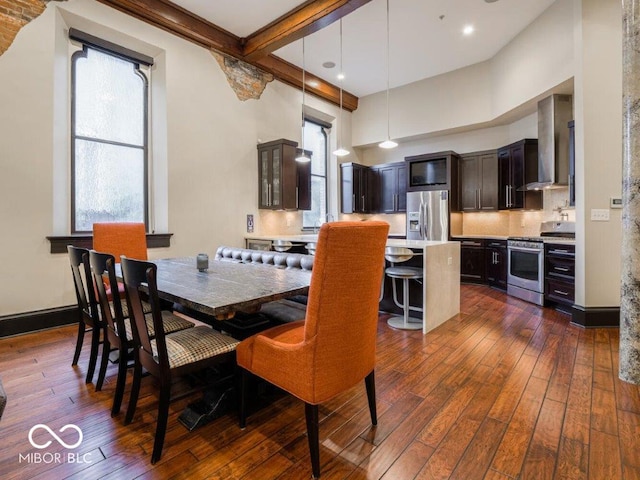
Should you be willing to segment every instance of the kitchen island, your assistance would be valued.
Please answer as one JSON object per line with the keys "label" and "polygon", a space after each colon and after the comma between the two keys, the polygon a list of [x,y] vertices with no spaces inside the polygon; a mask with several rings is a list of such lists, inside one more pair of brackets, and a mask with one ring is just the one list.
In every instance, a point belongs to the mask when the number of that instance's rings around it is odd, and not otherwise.
{"label": "kitchen island", "polygon": [[[394,239],[388,239],[387,247],[403,247],[408,248],[421,255],[424,277],[422,287],[422,329],[425,334],[460,312],[460,243],[456,241],[433,241]],[[314,244],[317,240],[317,235],[273,235],[267,236],[249,235],[245,237],[248,244],[250,240],[289,242],[295,245],[301,245]]]}

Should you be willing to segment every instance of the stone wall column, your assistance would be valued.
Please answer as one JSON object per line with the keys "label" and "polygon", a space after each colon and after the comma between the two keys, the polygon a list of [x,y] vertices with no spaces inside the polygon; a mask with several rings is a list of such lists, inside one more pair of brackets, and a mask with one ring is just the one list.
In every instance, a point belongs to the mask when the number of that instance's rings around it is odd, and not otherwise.
{"label": "stone wall column", "polygon": [[640,0],[623,0],[623,167],[622,258],[620,341],[620,366],[619,375],[620,379],[636,384],[640,384]]}

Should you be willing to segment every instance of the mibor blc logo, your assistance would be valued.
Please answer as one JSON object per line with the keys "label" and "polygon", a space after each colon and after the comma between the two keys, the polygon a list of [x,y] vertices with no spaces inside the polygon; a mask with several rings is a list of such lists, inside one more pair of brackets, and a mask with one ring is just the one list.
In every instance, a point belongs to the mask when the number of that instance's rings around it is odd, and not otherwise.
{"label": "mibor blc logo", "polygon": [[[77,434],[77,440],[73,443],[67,443],[55,432],[47,424],[36,424],[29,430],[28,437],[29,442],[33,448],[40,450],[46,449],[55,441],[67,450],[71,450],[80,446],[83,440],[83,432],[76,424],[66,424],[57,432],[61,434],[68,430],[74,430]],[[47,464],[58,463],[91,463],[90,453],[86,453],[82,455],[71,452],[64,454],[60,452],[32,452],[24,454],[19,453],[19,463],[43,463]],[[53,438],[40,443],[33,438],[35,433],[39,430],[44,430]],[[69,441],[68,435],[64,437]]]}

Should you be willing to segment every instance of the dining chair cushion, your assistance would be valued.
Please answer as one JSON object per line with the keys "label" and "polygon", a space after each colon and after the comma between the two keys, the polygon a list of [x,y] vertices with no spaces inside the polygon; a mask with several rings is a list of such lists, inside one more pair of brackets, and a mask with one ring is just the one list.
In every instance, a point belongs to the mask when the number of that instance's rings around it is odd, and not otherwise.
{"label": "dining chair cushion", "polygon": [[[123,318],[127,318],[131,316],[128,309],[127,301],[121,301],[121,305],[123,316]],[[146,314],[151,312],[151,305],[147,302],[141,302],[143,307],[143,312]],[[109,304],[111,312],[112,317],[116,317],[114,306],[112,301],[110,301]]]}
{"label": "dining chair cushion", "polygon": [[[169,362],[169,365],[171,369],[233,351],[240,342],[229,336],[218,332],[206,326],[198,326],[173,333],[165,337]],[[157,350],[156,341],[152,339],[151,344],[154,356],[157,357]]]}
{"label": "dining chair cushion", "polygon": [[[194,323],[177,316],[169,311],[161,311],[164,330],[166,334],[172,333],[195,327]],[[145,315],[145,319],[150,338],[155,336],[155,332],[152,315],[150,313]],[[133,339],[131,324],[128,317],[125,317],[125,328],[128,341]]]}

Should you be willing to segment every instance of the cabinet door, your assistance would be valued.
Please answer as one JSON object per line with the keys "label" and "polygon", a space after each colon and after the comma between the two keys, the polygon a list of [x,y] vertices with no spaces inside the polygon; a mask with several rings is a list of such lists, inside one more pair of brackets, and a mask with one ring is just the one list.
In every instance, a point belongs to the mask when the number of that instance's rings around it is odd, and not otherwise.
{"label": "cabinet door", "polygon": [[510,149],[511,184],[510,189],[511,204],[510,208],[524,208],[524,192],[519,189],[525,185],[525,158],[524,145],[516,145]]}
{"label": "cabinet door", "polygon": [[507,249],[504,247],[497,247],[487,247],[485,252],[486,274],[486,280],[490,285],[504,289],[507,287]]}
{"label": "cabinet door", "polygon": [[355,203],[355,184],[354,167],[350,164],[343,164],[341,167],[341,178],[342,200],[341,211],[345,214],[349,214],[354,213]]}
{"label": "cabinet door", "polygon": [[484,154],[479,157],[480,173],[481,183],[480,181],[479,202],[479,206],[481,210],[498,210],[498,159],[496,153],[491,153],[489,154]]}
{"label": "cabinet door", "polygon": [[387,167],[383,166],[376,169],[378,176],[378,211],[382,213],[394,213],[396,210],[396,197],[398,181],[398,173],[396,168],[392,166]]}
{"label": "cabinet door", "polygon": [[509,203],[509,199],[510,195],[509,190],[511,180],[510,175],[511,171],[510,166],[510,155],[508,147],[507,149],[502,149],[498,151],[498,209],[506,209],[510,208]]}
{"label": "cabinet door", "polygon": [[461,245],[461,281],[477,283],[484,283],[485,279],[485,250],[481,242],[463,241]]}
{"label": "cabinet door", "polygon": [[271,178],[271,208],[278,209],[282,208],[282,151],[280,147],[275,147],[272,149]]}
{"label": "cabinet door", "polygon": [[263,209],[268,208],[272,208],[270,207],[271,169],[271,150],[264,148],[266,149],[259,150],[259,208]]}
{"label": "cabinet door", "polygon": [[397,181],[398,183],[396,195],[396,212],[406,212],[407,174],[407,167],[404,162],[396,167],[397,173]]}
{"label": "cabinet door", "polygon": [[474,211],[478,210],[479,206],[480,176],[479,157],[475,155],[473,156],[463,156],[460,161],[459,165],[460,181],[459,185],[460,193],[461,211]]}
{"label": "cabinet door", "polygon": [[311,162],[296,162],[295,164],[297,176],[297,210],[311,210]]}

